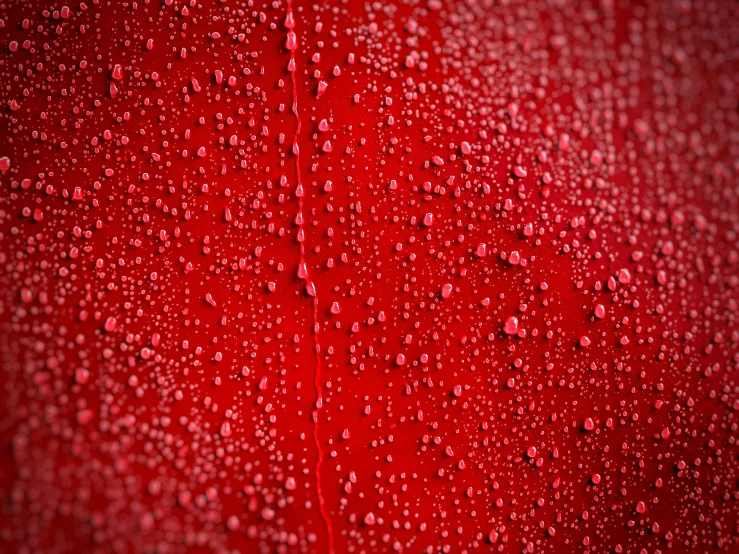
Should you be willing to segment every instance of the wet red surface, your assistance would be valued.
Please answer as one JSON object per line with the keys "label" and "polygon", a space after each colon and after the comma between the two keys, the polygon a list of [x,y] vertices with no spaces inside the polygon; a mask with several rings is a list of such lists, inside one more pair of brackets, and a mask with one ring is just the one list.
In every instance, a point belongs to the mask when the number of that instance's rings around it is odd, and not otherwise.
{"label": "wet red surface", "polygon": [[89,2],[72,4],[0,3],[0,356],[0,541],[2,552],[616,552],[736,552],[739,548],[739,382],[738,100],[739,4],[732,2],[515,2],[483,0],[325,1]]}

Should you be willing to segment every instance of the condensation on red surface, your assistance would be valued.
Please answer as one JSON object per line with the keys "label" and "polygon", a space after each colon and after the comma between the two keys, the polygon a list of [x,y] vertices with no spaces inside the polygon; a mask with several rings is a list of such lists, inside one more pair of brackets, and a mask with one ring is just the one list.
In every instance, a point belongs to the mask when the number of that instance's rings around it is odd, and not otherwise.
{"label": "condensation on red surface", "polygon": [[126,1],[79,3],[8,2],[0,5],[0,356],[0,549],[5,552],[593,552],[598,553],[735,552],[739,549],[738,348],[739,3],[724,1],[601,2],[456,0]]}

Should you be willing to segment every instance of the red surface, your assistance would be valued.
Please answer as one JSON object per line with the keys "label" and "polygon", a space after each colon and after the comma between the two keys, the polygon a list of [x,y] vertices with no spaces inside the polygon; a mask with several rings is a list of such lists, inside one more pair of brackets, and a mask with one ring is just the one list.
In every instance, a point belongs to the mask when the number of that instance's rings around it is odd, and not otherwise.
{"label": "red surface", "polygon": [[325,1],[89,2],[82,4],[0,3],[0,298],[0,542],[3,552],[735,552],[739,551],[739,382],[738,116],[739,4],[734,2],[515,2],[485,0]]}

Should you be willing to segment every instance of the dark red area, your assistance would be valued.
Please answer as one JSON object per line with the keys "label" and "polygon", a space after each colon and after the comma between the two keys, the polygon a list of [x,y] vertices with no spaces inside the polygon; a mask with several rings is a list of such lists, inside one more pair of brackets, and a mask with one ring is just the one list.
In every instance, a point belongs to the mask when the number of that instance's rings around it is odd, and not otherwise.
{"label": "dark red area", "polygon": [[318,1],[90,1],[72,4],[0,3],[0,357],[0,549],[4,552],[592,552],[596,553],[735,552],[739,547],[738,431],[739,151],[739,4],[732,2],[517,2],[484,0]]}

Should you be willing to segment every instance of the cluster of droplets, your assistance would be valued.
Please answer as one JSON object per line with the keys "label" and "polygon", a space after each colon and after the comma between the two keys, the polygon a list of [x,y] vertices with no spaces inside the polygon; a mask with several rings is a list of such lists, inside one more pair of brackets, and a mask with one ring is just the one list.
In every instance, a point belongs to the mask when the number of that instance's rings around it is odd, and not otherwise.
{"label": "cluster of droplets", "polygon": [[734,551],[738,545],[737,474],[739,226],[737,189],[737,6],[722,2],[572,5],[535,1],[520,5],[490,0],[422,0],[418,2],[184,1],[117,3],[96,1],[58,7],[0,6],[3,137],[0,155],[0,352],[4,372],[3,457],[1,541],[20,552],[98,548],[120,551],[401,552],[595,552]]}

